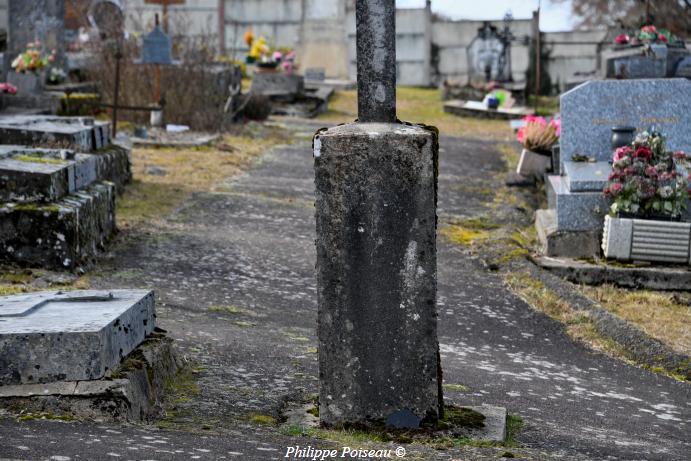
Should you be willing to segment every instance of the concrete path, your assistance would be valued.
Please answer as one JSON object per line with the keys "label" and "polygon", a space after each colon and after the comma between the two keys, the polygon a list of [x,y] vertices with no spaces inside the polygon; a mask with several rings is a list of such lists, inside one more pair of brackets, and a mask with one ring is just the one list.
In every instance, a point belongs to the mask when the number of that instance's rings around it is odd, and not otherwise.
{"label": "concrete path", "polygon": [[[277,429],[258,425],[256,415],[277,417],[285,401],[317,393],[316,316],[312,159],[308,142],[269,151],[249,174],[227,183],[227,192],[196,195],[159,227],[126,233],[105,264],[111,271],[93,281],[99,287],[145,287],[157,290],[160,326],[166,328],[194,369],[198,392],[188,392],[165,422],[175,430],[160,430],[153,426],[86,425],[44,421],[18,423],[8,419],[0,420],[0,459],[239,459],[256,460],[283,459],[287,445],[327,446],[323,441],[282,435]],[[439,325],[445,383],[469,386],[470,392],[447,392],[446,398],[456,403],[502,405],[526,422],[517,440],[527,448],[509,450],[533,459],[633,459],[662,460],[691,459],[689,385],[623,363],[573,343],[564,333],[561,325],[534,310],[510,293],[496,274],[487,271],[461,248],[439,240]],[[455,138],[441,139],[440,217],[474,216],[486,211],[486,188],[498,185],[496,175],[504,168],[494,144]],[[502,452],[470,448],[439,451],[424,448],[406,447],[422,459],[492,459]],[[299,132],[313,132],[317,125],[295,128]]]}

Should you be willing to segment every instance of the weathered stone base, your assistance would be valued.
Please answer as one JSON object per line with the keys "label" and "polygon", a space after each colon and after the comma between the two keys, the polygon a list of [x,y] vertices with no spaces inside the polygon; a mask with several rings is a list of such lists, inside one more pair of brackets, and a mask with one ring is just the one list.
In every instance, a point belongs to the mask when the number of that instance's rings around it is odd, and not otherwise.
{"label": "weathered stone base", "polygon": [[600,253],[601,231],[594,230],[590,231],[564,231],[557,230],[556,217],[556,210],[537,210],[536,213],[535,225],[540,246],[540,253],[546,256],[554,257],[558,256],[576,258],[587,258],[598,257]]}
{"label": "weathered stone base", "polygon": [[115,186],[108,182],[94,184],[52,204],[24,204],[8,203],[0,205],[0,261],[22,265],[61,269],[72,269],[86,263],[98,253],[115,231]]}
{"label": "weathered stone base", "polygon": [[96,173],[99,180],[112,182],[115,185],[117,193],[123,193],[126,185],[132,180],[131,162],[131,150],[119,145],[111,144],[90,154],[97,156],[97,168]]}
{"label": "weathered stone base", "polygon": [[149,421],[160,416],[166,381],[174,377],[181,364],[174,354],[173,341],[165,336],[160,329],[152,334],[136,349],[125,358],[120,367],[107,378],[89,381],[67,381],[45,384],[0,386],[0,409],[4,409],[11,414],[21,412],[22,417],[26,419],[27,415],[48,415],[58,418],[80,418],[99,421],[126,422],[136,422]]}
{"label": "weathered stone base", "polygon": [[691,291],[691,270],[685,267],[663,266],[648,266],[644,265],[629,267],[623,267],[602,262],[597,263],[581,261],[569,258],[539,257],[533,260],[541,267],[573,283],[579,284],[592,285],[612,284],[624,288],[681,291]]}
{"label": "weathered stone base", "polygon": [[437,138],[434,132],[418,126],[377,123],[354,123],[319,132],[314,140],[316,182],[317,268],[319,316],[320,418],[322,423],[338,426],[351,423],[384,422],[405,419],[408,427],[417,427],[424,420],[433,424],[438,419],[441,408],[441,373],[438,353],[436,299],[436,204]]}

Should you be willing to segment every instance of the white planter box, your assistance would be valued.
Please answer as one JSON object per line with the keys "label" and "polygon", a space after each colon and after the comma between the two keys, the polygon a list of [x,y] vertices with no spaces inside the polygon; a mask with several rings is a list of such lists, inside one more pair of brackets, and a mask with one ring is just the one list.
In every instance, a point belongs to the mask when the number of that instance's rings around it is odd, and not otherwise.
{"label": "white planter box", "polygon": [[621,218],[606,216],[605,220],[602,247],[605,257],[625,261],[634,260],[683,264],[691,264],[691,223]]}
{"label": "white planter box", "polygon": [[551,166],[552,160],[551,156],[542,155],[523,148],[517,169],[517,173],[522,176],[527,177],[542,177],[548,170]]}

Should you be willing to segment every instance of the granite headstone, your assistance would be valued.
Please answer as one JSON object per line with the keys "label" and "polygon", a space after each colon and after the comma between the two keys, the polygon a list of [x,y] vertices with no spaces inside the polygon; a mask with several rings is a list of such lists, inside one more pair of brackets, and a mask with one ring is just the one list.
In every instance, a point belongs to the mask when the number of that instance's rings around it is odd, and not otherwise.
{"label": "granite headstone", "polygon": [[560,99],[562,123],[560,145],[562,162],[570,160],[574,154],[589,155],[599,161],[609,161],[612,155],[611,142],[611,128],[616,125],[629,125],[641,130],[653,127],[667,135],[668,147],[672,150],[682,150],[691,153],[691,110],[691,81],[684,79],[643,79],[639,80],[608,80],[587,82],[563,94]]}

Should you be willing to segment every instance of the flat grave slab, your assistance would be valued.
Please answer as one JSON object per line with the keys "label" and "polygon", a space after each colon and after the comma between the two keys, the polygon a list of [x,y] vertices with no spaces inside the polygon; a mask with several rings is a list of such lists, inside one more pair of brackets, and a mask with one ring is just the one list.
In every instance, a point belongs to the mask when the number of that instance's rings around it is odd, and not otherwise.
{"label": "flat grave slab", "polygon": [[481,118],[500,119],[509,120],[522,118],[528,115],[532,114],[532,110],[524,107],[500,108],[496,109],[488,109],[482,102],[478,101],[451,100],[444,104],[444,111],[455,115]]}
{"label": "flat grave slab", "polygon": [[37,145],[61,143],[67,143],[72,148],[86,152],[90,152],[106,146],[110,143],[109,126],[108,122],[96,121],[90,117],[65,117],[38,115],[15,115],[11,116],[0,116],[0,143],[6,144]]}
{"label": "flat grave slab", "polygon": [[608,182],[608,178],[612,168],[609,162],[583,162],[563,161],[564,174],[566,175],[567,186],[570,192],[602,192]]}
{"label": "flat grave slab", "polygon": [[649,79],[589,81],[563,94],[560,99],[561,118],[562,122],[560,145],[562,158],[571,159],[574,154],[593,156],[599,161],[608,161],[612,158],[611,137],[611,127],[618,125],[629,125],[641,130],[653,127],[666,135],[669,149],[675,151],[680,150],[691,153],[691,113],[688,109],[691,105],[691,80],[677,78],[673,79]]}
{"label": "flat grave slab", "polygon": [[107,371],[116,368],[121,360],[142,342],[155,329],[154,292],[143,290],[119,290],[99,291],[89,290],[64,293],[60,292],[43,292],[12,296],[0,297],[0,385],[31,384],[61,381],[82,381],[102,378]]}
{"label": "flat grave slab", "polygon": [[30,148],[19,146],[0,146],[0,201],[41,202],[48,202],[57,200],[72,192],[87,186],[97,180],[97,156],[84,154],[76,154],[72,151],[65,150]]}

